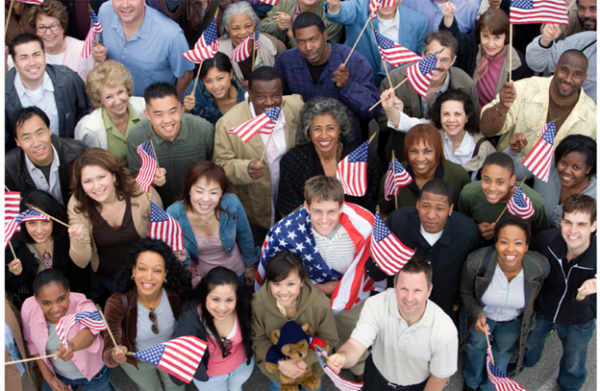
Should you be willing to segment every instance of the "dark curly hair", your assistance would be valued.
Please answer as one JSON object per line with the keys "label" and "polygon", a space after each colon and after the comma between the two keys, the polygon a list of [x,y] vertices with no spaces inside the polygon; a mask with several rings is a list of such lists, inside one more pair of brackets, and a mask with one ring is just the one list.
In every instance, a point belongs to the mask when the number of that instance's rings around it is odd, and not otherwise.
{"label": "dark curly hair", "polygon": [[430,118],[434,125],[439,129],[443,129],[441,121],[442,121],[442,116],[441,112],[443,103],[450,101],[456,101],[463,104],[463,109],[468,120],[464,127],[464,130],[472,134],[479,133],[480,129],[480,121],[475,104],[467,94],[461,90],[449,89],[438,97],[434,102],[430,111]]}
{"label": "dark curly hair", "polygon": [[530,223],[525,220],[519,217],[515,216],[509,216],[508,218],[502,219],[495,225],[494,230],[494,242],[498,241],[499,234],[502,229],[507,226],[515,226],[523,230],[525,234],[526,238],[526,244],[529,245],[531,240],[532,235]]}
{"label": "dark curly hair", "polygon": [[164,259],[167,276],[164,286],[167,290],[177,293],[182,299],[188,297],[192,289],[190,273],[175,256],[170,247],[163,241],[146,237],[135,244],[134,248],[130,252],[127,258],[127,263],[116,275],[114,280],[115,292],[124,293],[135,287],[135,281],[131,279],[135,265],[140,254],[144,252],[153,252],[159,255]]}

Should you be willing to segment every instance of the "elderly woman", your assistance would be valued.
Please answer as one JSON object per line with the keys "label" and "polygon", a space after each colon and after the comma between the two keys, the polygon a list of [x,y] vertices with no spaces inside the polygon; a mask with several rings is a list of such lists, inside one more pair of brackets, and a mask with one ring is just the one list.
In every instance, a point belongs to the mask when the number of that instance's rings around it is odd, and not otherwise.
{"label": "elderly woman", "polygon": [[181,304],[191,290],[190,275],[182,264],[178,261],[170,247],[162,241],[149,238],[145,238],[137,242],[127,257],[127,263],[118,273],[115,279],[116,292],[108,299],[105,309],[107,324],[111,331],[118,346],[114,344],[112,338],[106,338],[102,355],[104,363],[111,368],[120,366],[137,385],[140,390],[159,391],[182,391],[186,388],[175,384],[167,372],[151,364],[125,354],[129,352],[139,352],[175,338],[175,328],[180,314]]}
{"label": "elderly woman", "polygon": [[127,157],[126,146],[126,139],[131,127],[145,117],[144,111],[146,107],[143,97],[133,97],[133,81],[129,72],[124,65],[116,61],[109,60],[96,67],[88,76],[86,82],[86,90],[96,108],[92,113],[85,116],[77,123],[75,130],[75,139],[83,141],[88,147],[106,149],[113,153],[119,161],[126,162]]}
{"label": "elderly woman", "polygon": [[[260,19],[256,15],[253,10],[251,5],[244,1],[231,4],[225,9],[220,28],[221,36],[219,39],[220,46],[219,51],[230,56],[235,48],[243,42],[248,37],[255,32],[256,28],[260,23]],[[256,52],[254,56],[251,55],[245,60],[241,62],[232,62],[234,74],[234,79],[243,89],[248,90],[247,81],[253,69],[257,68],[264,65],[273,66],[278,53],[277,49],[273,42],[268,38],[266,33],[261,32],[259,36],[260,47]],[[254,57],[254,64],[251,62]]]}
{"label": "elderly woman", "polygon": [[[419,124],[410,129],[407,133],[404,141],[403,150],[406,161],[401,163],[413,180],[408,186],[402,187],[398,195],[390,198],[397,197],[397,207],[415,206],[417,197],[425,183],[432,179],[441,179],[448,183],[452,189],[453,199],[453,205],[457,204],[461,190],[470,180],[468,173],[463,167],[445,158],[439,130],[432,124]],[[394,210],[395,201],[385,201],[385,177],[383,177],[380,186],[379,203],[381,215],[385,217]]]}
{"label": "elderly woman", "polygon": [[[449,2],[443,6],[444,22],[439,25],[440,30],[448,30],[457,38],[459,45],[459,50],[455,66],[462,69],[473,77],[476,87],[480,108],[492,101],[511,74],[511,79],[515,81],[533,76],[533,71],[527,66],[524,54],[509,45],[509,17],[503,10],[496,8],[491,8],[482,15],[475,26],[475,34],[467,34],[460,32],[454,15],[456,8],[454,4]],[[510,48],[512,52],[512,63],[508,64],[510,57],[506,51]]]}
{"label": "elderly woman", "polygon": [[467,358],[464,371],[465,390],[495,391],[494,386],[487,377],[486,364],[487,341],[486,334],[490,334],[492,352],[496,367],[505,373],[516,342],[520,338],[517,374],[522,362],[528,333],[535,327],[535,318],[534,302],[541,289],[543,282],[549,274],[550,266],[547,259],[539,253],[528,251],[531,235],[529,223],[518,217],[512,216],[497,223],[494,230],[495,247],[484,247],[470,254],[463,267],[460,292],[469,320],[470,326],[466,344]]}
{"label": "elderly woman", "polygon": [[65,5],[61,2],[57,0],[50,0],[42,3],[38,6],[32,8],[29,24],[35,29],[37,35],[41,37],[43,41],[46,60],[47,64],[60,65],[64,65],[78,73],[84,81],[89,73],[96,64],[91,55],[86,58],[82,58],[82,54],[84,46],[84,41],[65,35],[68,25],[68,11]]}
{"label": "elderly woman", "polygon": [[[305,104],[300,114],[300,120],[297,132],[296,146],[285,154],[280,163],[280,178],[278,194],[277,209],[285,216],[304,204],[304,188],[306,180],[319,175],[324,175],[335,178],[338,163],[356,148],[352,143],[354,138],[353,122],[353,116],[343,103],[336,99],[324,97],[315,97]],[[377,201],[378,187],[380,176],[374,153],[369,153],[367,168],[368,183],[365,195],[361,197],[345,196],[345,201],[361,205],[374,213]]]}
{"label": "elderly woman", "polygon": [[563,203],[570,196],[574,194],[585,194],[595,199],[597,198],[596,159],[597,143],[592,138],[582,135],[571,135],[562,140],[555,150],[551,164],[548,182],[543,181],[529,171],[522,163],[523,158],[519,156],[522,149],[527,145],[527,141],[521,132],[510,137],[510,146],[503,152],[510,156],[515,164],[515,174],[518,179],[526,176],[534,179],[533,189],[539,193],[544,201],[551,228],[559,228],[563,213]]}

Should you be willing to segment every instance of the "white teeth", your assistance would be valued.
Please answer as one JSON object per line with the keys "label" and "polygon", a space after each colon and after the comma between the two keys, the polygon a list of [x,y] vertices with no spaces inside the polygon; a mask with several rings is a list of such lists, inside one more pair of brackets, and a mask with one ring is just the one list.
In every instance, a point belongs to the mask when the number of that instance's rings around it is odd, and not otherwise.
{"label": "white teeth", "polygon": [[319,142],[319,143],[322,147],[326,147],[330,145],[331,143],[331,141],[327,141],[323,142]]}
{"label": "white teeth", "polygon": [[505,256],[507,260],[512,261],[516,259],[516,256],[512,255],[512,256],[507,255]]}

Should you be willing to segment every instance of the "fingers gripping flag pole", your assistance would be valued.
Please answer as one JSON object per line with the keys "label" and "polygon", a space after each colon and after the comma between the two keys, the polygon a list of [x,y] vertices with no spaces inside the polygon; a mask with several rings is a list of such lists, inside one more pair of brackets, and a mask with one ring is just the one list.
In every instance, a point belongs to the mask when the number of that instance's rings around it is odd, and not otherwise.
{"label": "fingers gripping flag pole", "polygon": [[362,389],[365,383],[355,383],[344,379],[337,374],[329,367],[325,361],[327,358],[327,354],[321,347],[317,345],[312,345],[317,355],[319,363],[323,369],[326,374],[330,379],[338,390],[345,391],[357,391]]}

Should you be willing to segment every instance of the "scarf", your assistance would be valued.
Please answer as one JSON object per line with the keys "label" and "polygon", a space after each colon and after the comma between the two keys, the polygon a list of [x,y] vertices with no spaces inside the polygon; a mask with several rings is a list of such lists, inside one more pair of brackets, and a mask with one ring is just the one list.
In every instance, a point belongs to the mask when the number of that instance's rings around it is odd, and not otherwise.
{"label": "scarf", "polygon": [[480,80],[487,74],[488,70],[488,65],[489,61],[493,61],[505,56],[508,45],[505,45],[503,49],[498,53],[496,55],[492,56],[485,54],[485,50],[481,46],[481,51],[482,55],[478,64],[477,63],[475,74],[476,80]]}

